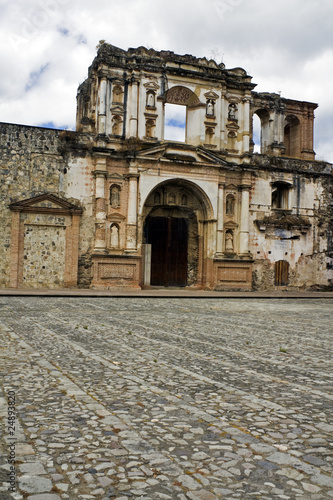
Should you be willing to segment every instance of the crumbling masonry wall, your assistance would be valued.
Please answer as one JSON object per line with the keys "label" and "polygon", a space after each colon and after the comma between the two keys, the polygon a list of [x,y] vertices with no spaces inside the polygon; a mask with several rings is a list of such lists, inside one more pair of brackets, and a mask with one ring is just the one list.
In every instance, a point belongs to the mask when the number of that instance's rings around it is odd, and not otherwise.
{"label": "crumbling masonry wall", "polygon": [[[0,123],[0,239],[1,243],[0,262],[0,286],[8,287],[10,280],[10,265],[11,257],[10,253],[12,220],[12,213],[9,207],[10,203],[32,198],[41,194],[50,193],[78,205],[88,205],[88,209],[81,218],[80,231],[82,237],[80,242],[79,259],[83,266],[79,276],[85,284],[89,284],[90,274],[89,264],[83,256],[90,247],[90,241],[93,236],[89,219],[86,215],[89,210],[89,199],[83,202],[84,191],[80,196],[76,184],[72,185],[71,178],[78,176],[78,172],[84,162],[82,151],[78,155],[73,149],[73,145],[66,140],[68,133],[58,130],[12,124]],[[35,234],[36,241],[26,242],[30,262],[39,261],[40,245],[36,245],[38,238]],[[33,280],[30,274],[31,278],[29,282],[31,286],[38,286],[38,279]],[[62,281],[57,278],[58,286],[62,286]],[[74,133],[76,143],[79,134]],[[55,234],[54,240],[61,235]]]}

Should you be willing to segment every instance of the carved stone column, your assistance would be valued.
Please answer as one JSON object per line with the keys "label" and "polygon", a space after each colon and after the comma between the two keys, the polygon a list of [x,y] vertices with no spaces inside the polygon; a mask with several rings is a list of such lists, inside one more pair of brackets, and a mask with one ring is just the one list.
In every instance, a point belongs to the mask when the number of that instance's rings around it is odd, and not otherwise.
{"label": "carved stone column", "polygon": [[20,233],[20,211],[12,211],[12,220],[11,241],[10,252],[11,250],[10,257],[10,287],[15,288],[19,287],[18,286],[19,262],[19,255],[20,243],[19,239]]}
{"label": "carved stone column", "polygon": [[241,210],[240,233],[240,244],[239,248],[241,256],[249,256],[249,190],[249,186],[242,186],[241,197]]}
{"label": "carved stone column", "polygon": [[95,246],[94,250],[99,252],[106,250],[106,203],[105,192],[106,174],[107,176],[105,161],[106,160],[102,161],[98,162],[96,167],[95,174],[95,211],[96,215],[95,222]]}
{"label": "carved stone column", "polygon": [[248,98],[244,98],[243,101],[243,153],[247,153],[249,152],[250,144],[250,99]]}
{"label": "carved stone column", "polygon": [[137,249],[137,212],[138,190],[138,181],[139,175],[134,173],[129,175],[129,189],[128,202],[127,225],[127,238],[126,251],[131,252],[135,252]]}
{"label": "carved stone column", "polygon": [[102,76],[100,83],[99,89],[99,93],[98,122],[98,133],[102,135],[106,134],[106,112],[107,90],[107,80],[106,76]]}
{"label": "carved stone column", "polygon": [[218,189],[218,196],[217,219],[217,225],[216,248],[216,257],[218,257],[222,256],[223,248],[223,238],[224,216],[224,184],[219,184]]}
{"label": "carved stone column", "polygon": [[131,89],[130,112],[130,121],[129,125],[130,137],[137,137],[138,131],[138,86],[139,82],[134,80],[131,85]]}

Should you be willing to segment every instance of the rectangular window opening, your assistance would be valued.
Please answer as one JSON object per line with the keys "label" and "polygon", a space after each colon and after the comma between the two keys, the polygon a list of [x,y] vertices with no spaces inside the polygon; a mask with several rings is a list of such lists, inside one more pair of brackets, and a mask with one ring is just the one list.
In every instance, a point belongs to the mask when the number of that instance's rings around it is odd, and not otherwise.
{"label": "rectangular window opening", "polygon": [[186,136],[186,113],[187,109],[186,106],[166,103],[164,107],[165,114],[164,127],[164,140],[167,140],[181,142],[185,142]]}

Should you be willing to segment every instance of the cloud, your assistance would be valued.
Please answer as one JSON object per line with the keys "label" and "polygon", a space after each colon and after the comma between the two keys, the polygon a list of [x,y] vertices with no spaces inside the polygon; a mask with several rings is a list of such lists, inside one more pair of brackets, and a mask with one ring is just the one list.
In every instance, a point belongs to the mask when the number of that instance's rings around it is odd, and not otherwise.
{"label": "cloud", "polygon": [[172,104],[165,104],[165,117],[164,138],[167,140],[172,140],[176,141],[185,142],[186,115],[186,107],[184,106]]}
{"label": "cloud", "polygon": [[281,92],[283,97],[319,102],[315,125],[316,150],[318,155],[333,161],[331,138],[333,130],[333,100],[330,85],[333,74],[333,31],[330,26],[333,15],[333,3],[329,0],[314,2],[303,0],[280,0],[276,2],[261,0],[169,0],[167,4],[161,0],[94,0],[15,0],[11,2],[0,2],[0,65],[3,70],[0,82],[0,120],[35,125],[52,122],[57,127],[65,125],[75,128],[76,87],[86,78],[88,68],[96,54],[96,46],[101,39],[125,49],[142,45],[162,49],[222,60],[228,68],[241,66],[252,75],[258,91]]}
{"label": "cloud", "polygon": [[38,71],[32,72],[29,76],[29,80],[25,87],[25,91],[27,92],[40,83],[43,73],[45,73],[49,67],[49,63],[47,63],[41,67]]}

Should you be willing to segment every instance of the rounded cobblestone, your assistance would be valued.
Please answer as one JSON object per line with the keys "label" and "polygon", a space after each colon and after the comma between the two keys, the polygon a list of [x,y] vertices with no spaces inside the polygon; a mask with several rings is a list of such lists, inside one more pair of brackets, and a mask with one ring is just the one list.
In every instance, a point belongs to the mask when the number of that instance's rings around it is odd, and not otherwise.
{"label": "rounded cobblestone", "polygon": [[0,325],[1,415],[6,417],[6,401],[9,391],[15,391],[16,405],[15,440],[17,484],[15,492],[8,492],[10,467],[5,453],[11,441],[6,427],[4,433],[0,497],[21,500],[29,493],[36,493],[29,499],[126,499],[165,500],[262,499],[324,499],[332,497],[333,485],[332,465],[333,459],[332,330],[332,301],[324,299],[209,299],[66,297],[1,297],[0,302]]}

